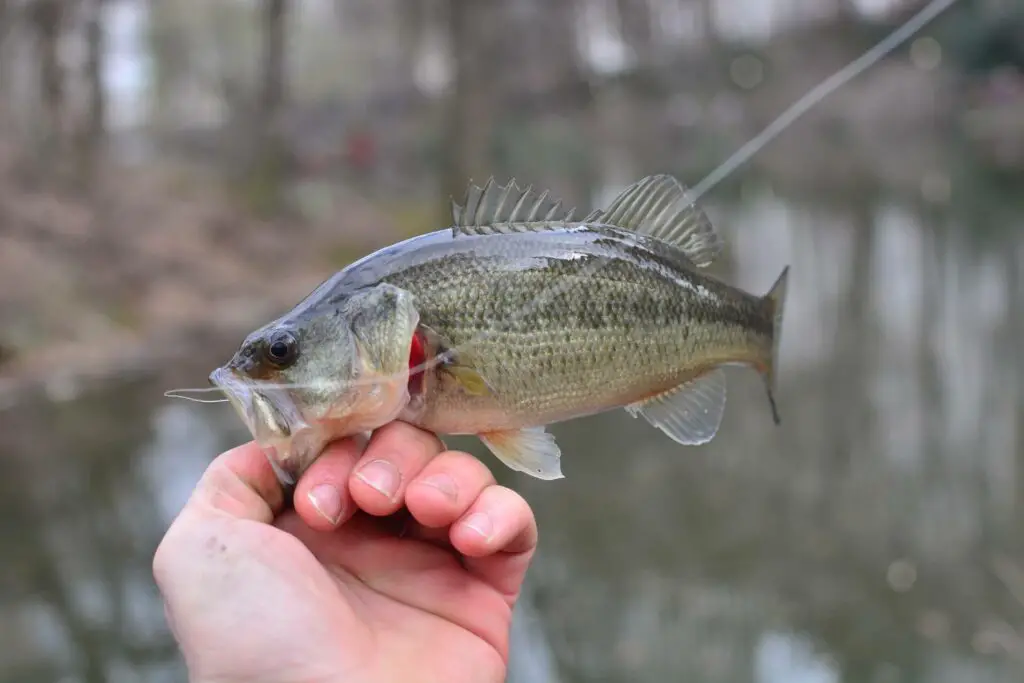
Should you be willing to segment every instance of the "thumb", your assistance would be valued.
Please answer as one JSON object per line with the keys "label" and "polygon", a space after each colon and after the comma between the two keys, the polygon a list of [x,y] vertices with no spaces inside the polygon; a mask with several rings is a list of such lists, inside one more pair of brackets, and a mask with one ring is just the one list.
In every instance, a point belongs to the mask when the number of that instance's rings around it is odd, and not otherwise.
{"label": "thumb", "polygon": [[[238,527],[252,522],[270,524],[284,504],[284,496],[271,466],[257,445],[250,442],[221,454],[208,466],[189,499],[164,536],[153,555],[153,576],[171,612],[176,605],[199,605],[206,599],[212,576],[222,574],[225,562],[224,545],[229,539],[233,547],[239,545]],[[243,534],[241,548],[235,553],[246,554]],[[190,607],[184,613],[191,614],[194,610]],[[222,552],[213,552],[220,545]]]}
{"label": "thumb", "polygon": [[210,559],[211,554],[202,550],[211,548],[228,529],[237,528],[239,522],[271,523],[284,504],[284,496],[271,465],[255,443],[250,442],[221,454],[208,466],[187,502],[172,523],[155,551],[153,562],[154,575],[161,590],[173,584],[185,574],[202,573],[204,563]]}
{"label": "thumb", "polygon": [[207,468],[185,506],[182,514],[221,515],[261,522],[269,524],[285,504],[284,493],[270,463],[257,445],[253,441],[220,454]]}
{"label": "thumb", "polygon": [[270,463],[255,443],[248,443],[220,454],[208,467],[187,502],[163,537],[153,556],[153,576],[164,601],[166,616],[194,680],[214,680],[195,672],[218,660],[215,644],[224,642],[226,634],[242,632],[252,624],[243,623],[252,613],[250,603],[270,600],[259,591],[271,582],[274,574],[258,556],[271,528],[267,526],[284,506],[284,496]]}

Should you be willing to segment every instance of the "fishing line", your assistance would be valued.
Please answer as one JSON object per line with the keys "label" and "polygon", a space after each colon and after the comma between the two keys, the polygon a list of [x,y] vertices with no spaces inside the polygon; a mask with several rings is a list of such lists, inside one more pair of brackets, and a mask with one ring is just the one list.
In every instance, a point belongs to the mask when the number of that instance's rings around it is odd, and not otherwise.
{"label": "fishing line", "polygon": [[792,105],[763,130],[690,190],[694,201],[748,160],[810,109],[901,45],[958,0],[933,0],[901,26],[861,56],[819,84]]}
{"label": "fishing line", "polygon": [[[372,386],[402,378],[402,373],[396,373],[391,375],[377,375],[371,378],[362,378],[351,380],[335,380],[288,383],[280,383],[260,382],[258,386],[259,390],[290,389],[333,389],[366,386]],[[218,387],[208,388],[187,388],[164,391],[164,397],[183,399],[207,403],[219,403],[228,399],[200,399],[185,395],[185,392],[192,393],[220,392],[225,391]]]}
{"label": "fishing line", "polygon": [[202,387],[200,388],[184,388],[172,389],[165,392],[164,395],[170,397],[184,397],[182,396],[170,396],[170,394],[185,393],[204,393],[219,392],[222,390],[217,387]]}
{"label": "fishing line", "polygon": [[[814,87],[782,113],[757,135],[742,146],[731,156],[692,188],[686,189],[680,204],[689,205],[727,177],[821,101],[896,49],[959,0],[933,0],[873,47]],[[482,331],[469,340],[410,369],[410,373],[425,372],[445,362],[447,354],[484,340],[503,329]],[[573,283],[551,286],[530,303],[506,319],[505,325],[511,324],[556,296],[566,293]],[[261,388],[302,388],[325,387],[325,382],[316,383],[267,385],[262,383]],[[370,380],[358,380],[338,383],[342,386],[354,386],[374,384],[398,375]],[[590,269],[584,269],[582,275],[591,277],[605,267],[604,262]],[[227,399],[205,401],[179,395],[175,397],[210,403],[223,402]]]}
{"label": "fishing line", "polygon": [[221,391],[218,389],[210,389],[198,388],[196,389],[175,389],[164,392],[163,396],[170,398],[177,398],[193,402],[208,404],[224,403],[230,400],[226,398],[210,399],[203,399],[187,395],[183,392],[192,392]]}

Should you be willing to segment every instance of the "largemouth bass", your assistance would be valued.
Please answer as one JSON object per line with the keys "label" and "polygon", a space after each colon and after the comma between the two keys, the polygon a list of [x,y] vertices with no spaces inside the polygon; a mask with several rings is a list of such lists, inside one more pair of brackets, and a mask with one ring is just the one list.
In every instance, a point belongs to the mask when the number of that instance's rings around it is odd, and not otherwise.
{"label": "largemouth bass", "polygon": [[648,176],[626,189],[607,206],[577,221],[546,193],[514,184],[470,186],[463,205],[453,203],[453,226],[381,249],[339,271],[284,315],[249,334],[230,361],[210,374],[211,382],[224,391],[285,484],[295,482],[331,440],[373,430],[397,418],[439,434],[474,434],[509,468],[546,480],[562,478],[560,449],[545,425],[623,407],[683,445],[706,444],[718,431],[727,398],[723,364],[746,364],[763,376],[774,421],[780,423],[775,401],[775,377],[788,265],[764,297],[744,292],[702,272],[721,250],[722,241],[702,209],[687,199],[685,187],[669,175]]}

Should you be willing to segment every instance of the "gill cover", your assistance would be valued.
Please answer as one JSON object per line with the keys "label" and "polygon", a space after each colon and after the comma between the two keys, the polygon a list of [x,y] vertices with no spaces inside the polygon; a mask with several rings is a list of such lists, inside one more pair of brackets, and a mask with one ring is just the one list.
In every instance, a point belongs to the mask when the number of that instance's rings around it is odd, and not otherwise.
{"label": "gill cover", "polygon": [[344,313],[349,321],[363,364],[385,375],[407,372],[410,344],[419,322],[419,315],[415,307],[414,296],[407,291],[386,282],[353,294],[347,299],[344,306]]}

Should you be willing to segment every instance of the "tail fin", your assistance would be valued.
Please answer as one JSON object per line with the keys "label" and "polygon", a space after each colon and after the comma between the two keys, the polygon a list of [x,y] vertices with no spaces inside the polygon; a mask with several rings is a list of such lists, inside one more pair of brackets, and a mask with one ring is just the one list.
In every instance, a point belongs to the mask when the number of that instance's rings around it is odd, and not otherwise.
{"label": "tail fin", "polygon": [[781,423],[775,400],[776,386],[776,369],[778,360],[789,267],[788,264],[782,271],[769,291],[762,299],[772,323],[772,352],[765,369],[763,375],[774,421],[776,425]]}

